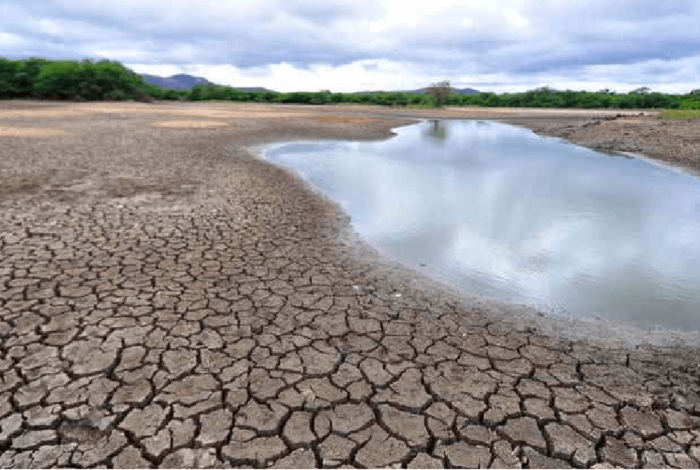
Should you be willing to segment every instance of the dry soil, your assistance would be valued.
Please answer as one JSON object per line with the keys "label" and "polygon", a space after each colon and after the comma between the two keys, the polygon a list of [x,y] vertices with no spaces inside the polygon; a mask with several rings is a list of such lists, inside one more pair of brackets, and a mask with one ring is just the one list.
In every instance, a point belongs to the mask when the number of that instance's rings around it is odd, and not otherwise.
{"label": "dry soil", "polygon": [[0,467],[232,467],[396,466],[419,467],[698,467],[700,463],[700,385],[697,346],[680,343],[617,342],[602,334],[592,339],[568,334],[552,318],[531,321],[506,305],[497,312],[489,302],[469,301],[387,261],[352,236],[346,216],[291,175],[257,158],[251,148],[269,142],[299,139],[377,139],[390,137],[392,128],[420,117],[503,119],[586,144],[635,151],[693,166],[698,162],[697,123],[661,123],[653,116],[616,117],[616,112],[481,110],[401,111],[364,107],[315,107],[213,104],[78,104],[7,102],[0,104],[0,322]]}

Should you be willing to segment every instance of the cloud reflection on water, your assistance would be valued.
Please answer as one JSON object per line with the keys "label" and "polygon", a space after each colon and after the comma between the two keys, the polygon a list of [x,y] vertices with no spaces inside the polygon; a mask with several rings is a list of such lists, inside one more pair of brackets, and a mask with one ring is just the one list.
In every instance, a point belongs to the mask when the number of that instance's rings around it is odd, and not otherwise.
{"label": "cloud reflection on water", "polygon": [[295,170],[332,199],[338,201],[351,216],[356,232],[390,256],[472,293],[580,314],[594,314],[643,326],[659,324],[667,327],[700,329],[700,187],[700,182],[693,176],[672,172],[636,159],[604,155],[559,140],[539,137],[524,129],[491,122],[455,121],[425,123],[400,129],[398,136],[387,141],[363,143],[333,142],[282,145],[267,152],[270,159]]}

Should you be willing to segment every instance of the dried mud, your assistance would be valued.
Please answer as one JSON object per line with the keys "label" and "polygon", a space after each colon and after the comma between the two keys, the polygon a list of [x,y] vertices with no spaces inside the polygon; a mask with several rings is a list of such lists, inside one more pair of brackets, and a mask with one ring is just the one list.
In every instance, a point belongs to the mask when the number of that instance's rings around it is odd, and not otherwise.
{"label": "dried mud", "polygon": [[[11,136],[0,140],[0,467],[284,467],[345,466],[368,467],[698,467],[700,463],[700,396],[697,346],[681,344],[631,344],[567,335],[562,331],[513,313],[516,308],[466,300],[385,260],[352,236],[346,216],[288,173],[257,158],[250,149],[263,143],[299,139],[379,139],[391,136],[391,128],[421,117],[466,117],[514,119],[539,131],[554,133],[556,125],[605,116],[560,112],[543,128],[535,125],[543,114],[492,110],[397,111],[374,108],[240,105],[108,104],[99,105],[9,102],[0,104],[0,126],[41,126],[64,129],[65,135],[42,139]],[[223,128],[158,129],[154,122],[206,118],[231,124]]]}

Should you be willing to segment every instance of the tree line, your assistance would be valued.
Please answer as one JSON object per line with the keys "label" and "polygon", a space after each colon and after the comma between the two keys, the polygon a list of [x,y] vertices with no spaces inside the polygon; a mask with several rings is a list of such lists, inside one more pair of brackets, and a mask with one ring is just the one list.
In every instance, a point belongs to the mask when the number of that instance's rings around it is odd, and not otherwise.
{"label": "tree line", "polygon": [[214,100],[244,102],[314,104],[365,104],[407,107],[467,106],[503,107],[588,108],[639,109],[657,108],[674,109],[700,109],[700,89],[684,94],[664,94],[643,88],[627,93],[618,93],[608,90],[595,91],[561,91],[546,87],[519,93],[496,93],[484,92],[472,95],[453,93],[448,82],[441,82],[428,88],[425,93],[395,92],[335,93],[330,91],[281,93],[268,91],[246,91],[226,86],[210,85],[197,85],[189,90],[170,90],[146,83],[141,76],[116,61],[54,61],[38,58],[23,60],[0,59],[0,99],[26,98],[64,100],[130,100],[147,101],[158,100],[203,101]]}
{"label": "tree line", "polygon": [[118,62],[110,61],[50,61],[45,59],[35,58],[24,60],[9,60],[0,58],[0,99],[25,98],[68,100],[86,100],[90,101],[103,100],[115,101],[122,100],[150,100],[149,90],[141,77]]}

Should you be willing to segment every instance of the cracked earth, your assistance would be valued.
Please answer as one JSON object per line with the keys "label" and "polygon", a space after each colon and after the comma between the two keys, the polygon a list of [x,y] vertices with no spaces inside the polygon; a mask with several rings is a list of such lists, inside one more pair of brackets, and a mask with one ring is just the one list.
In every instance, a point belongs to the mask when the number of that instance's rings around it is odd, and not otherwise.
{"label": "cracked earth", "polygon": [[[387,116],[360,117],[341,108],[285,107],[246,105],[116,105],[9,103],[0,108],[0,125],[16,130],[0,137],[0,467],[459,467],[700,467],[700,373],[696,346],[623,345],[603,340],[572,339],[492,316],[445,292],[406,282],[406,274],[348,236],[348,218],[289,174],[256,158],[248,146],[280,140],[323,138],[366,139],[388,137],[390,127],[407,123]],[[163,126],[164,121],[190,124]]]}

